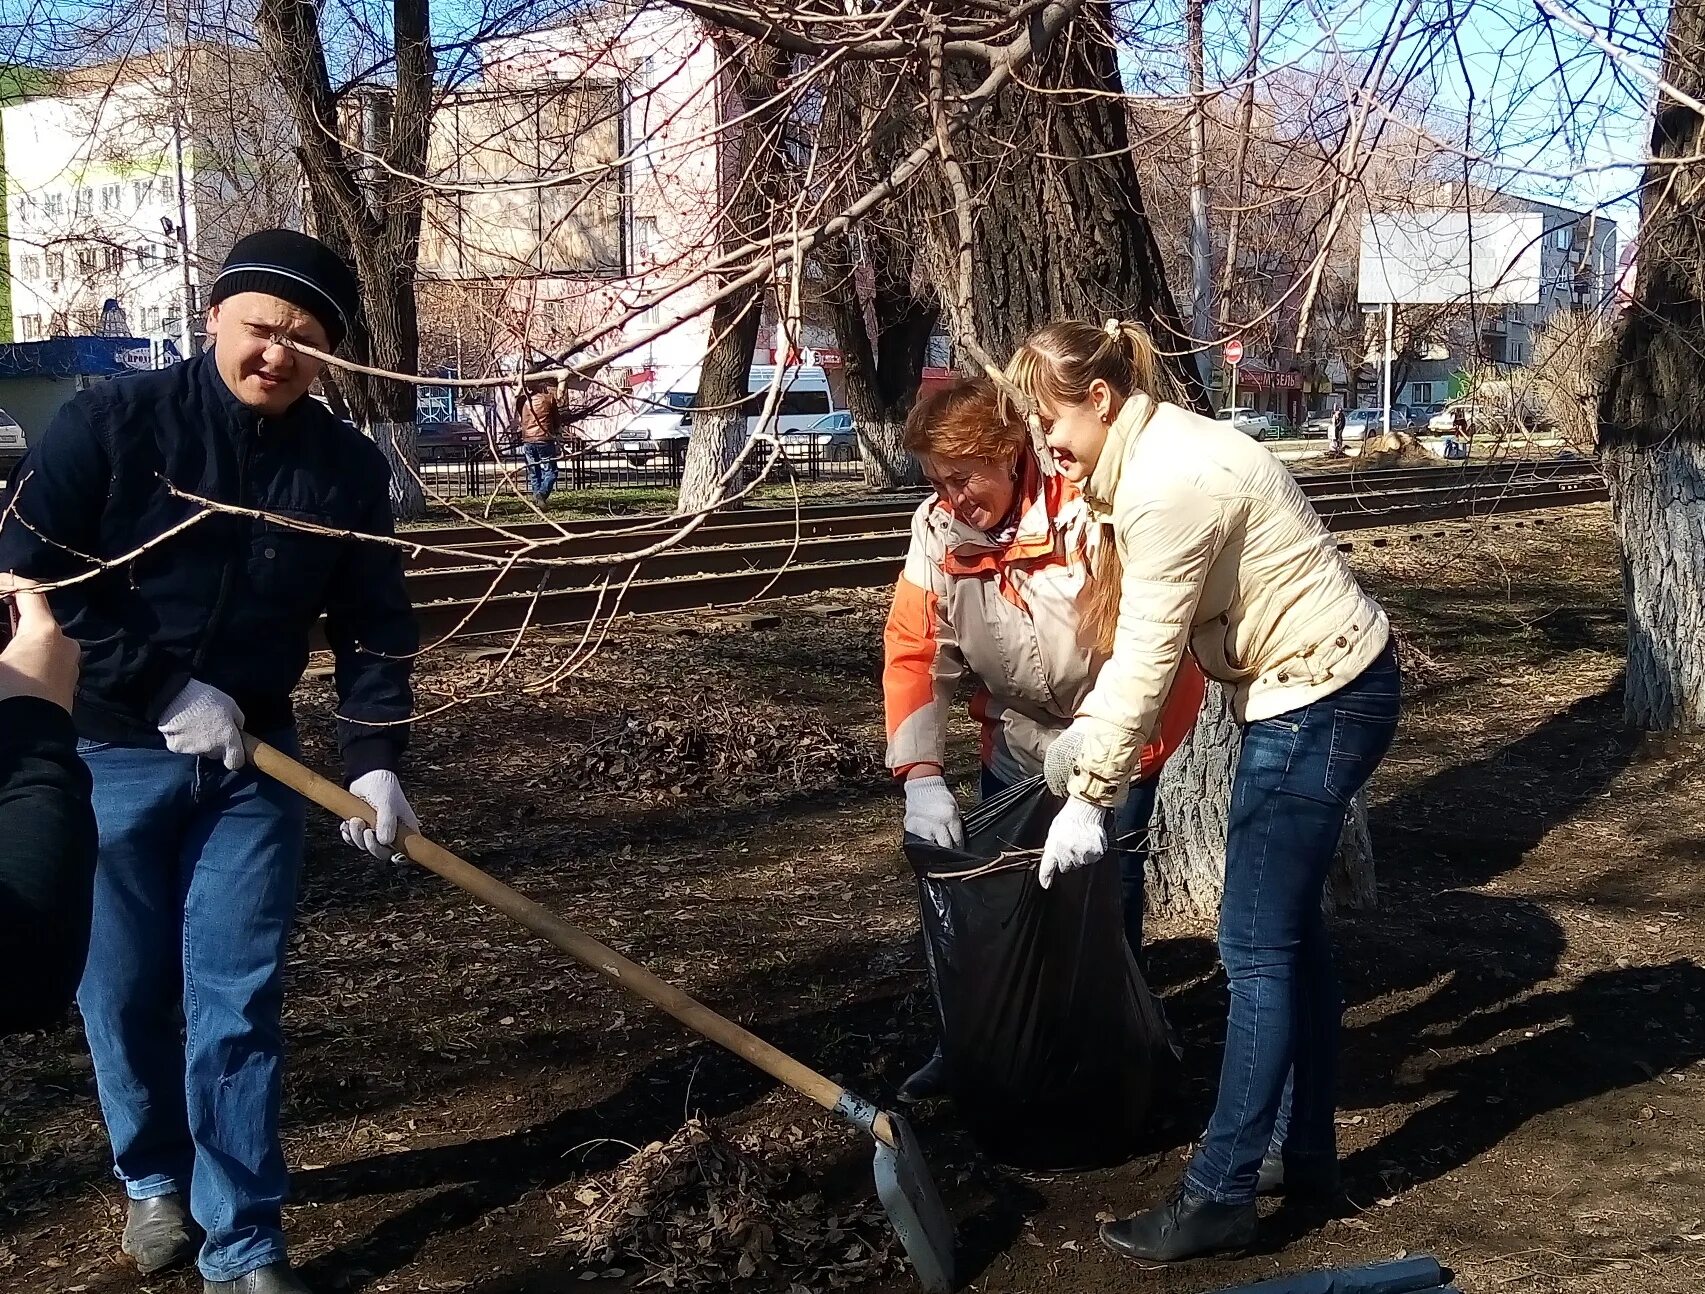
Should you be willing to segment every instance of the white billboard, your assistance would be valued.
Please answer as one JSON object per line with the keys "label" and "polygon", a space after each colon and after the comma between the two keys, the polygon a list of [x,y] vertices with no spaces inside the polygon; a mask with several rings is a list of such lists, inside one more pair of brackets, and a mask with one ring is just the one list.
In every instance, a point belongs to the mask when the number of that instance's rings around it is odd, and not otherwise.
{"label": "white billboard", "polygon": [[1364,218],[1360,244],[1358,298],[1363,304],[1536,304],[1540,295],[1543,218],[1539,213],[1468,212],[1457,210],[1422,210],[1409,212],[1370,214]]}

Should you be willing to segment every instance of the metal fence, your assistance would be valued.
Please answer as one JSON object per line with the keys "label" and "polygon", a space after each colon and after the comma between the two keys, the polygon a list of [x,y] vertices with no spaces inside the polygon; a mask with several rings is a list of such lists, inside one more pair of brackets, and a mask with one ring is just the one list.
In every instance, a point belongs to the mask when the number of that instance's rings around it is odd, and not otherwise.
{"label": "metal fence", "polygon": [[[518,448],[505,448],[498,460],[486,444],[421,446],[420,452],[421,475],[430,492],[446,497],[474,497],[500,491],[526,493],[527,468]],[[679,488],[683,473],[685,453],[661,451],[647,455],[606,452],[564,452],[557,454],[557,491],[622,488]],[[860,480],[864,471],[855,449],[838,446],[827,447],[814,443],[788,446],[769,479],[783,482],[789,470],[800,481]]]}

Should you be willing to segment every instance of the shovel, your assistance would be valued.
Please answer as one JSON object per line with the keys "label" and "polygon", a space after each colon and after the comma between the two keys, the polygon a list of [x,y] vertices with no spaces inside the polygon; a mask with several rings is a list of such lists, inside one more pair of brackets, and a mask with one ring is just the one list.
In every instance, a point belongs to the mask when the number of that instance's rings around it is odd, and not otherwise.
{"label": "shovel", "polygon": [[[877,1194],[924,1290],[944,1294],[954,1288],[954,1230],[911,1129],[901,1115],[885,1112],[795,1060],[505,884],[407,827],[398,832],[397,852],[499,910],[590,969],[658,1007],[691,1030],[729,1050],[875,1140],[874,1175]],[[342,819],[358,818],[371,823],[371,810],[365,802],[274,748],[245,734],[244,745],[254,766]]]}

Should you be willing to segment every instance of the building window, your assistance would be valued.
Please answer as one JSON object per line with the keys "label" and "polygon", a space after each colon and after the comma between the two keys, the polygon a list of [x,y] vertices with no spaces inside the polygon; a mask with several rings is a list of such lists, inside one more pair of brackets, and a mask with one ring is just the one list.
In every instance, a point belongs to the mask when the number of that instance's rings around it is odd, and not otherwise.
{"label": "building window", "polygon": [[43,323],[42,316],[38,314],[28,314],[20,316],[20,327],[23,341],[38,341],[43,339]]}
{"label": "building window", "polygon": [[22,255],[19,262],[21,276],[27,281],[36,281],[41,278],[42,270],[42,261],[40,257],[33,255]]}
{"label": "building window", "polygon": [[1572,244],[1572,229],[1567,226],[1562,226],[1554,230],[1554,245],[1557,250],[1567,250]]}
{"label": "building window", "polygon": [[64,207],[64,197],[63,193],[56,191],[44,195],[43,206],[44,215],[50,219],[57,219],[63,215]]}
{"label": "building window", "polygon": [[75,215],[79,217],[86,217],[92,214],[94,207],[94,191],[92,187],[84,186],[76,191]]}
{"label": "building window", "polygon": [[154,199],[154,182],[153,178],[135,180],[133,184],[135,204],[139,209],[152,203]]}
{"label": "building window", "polygon": [[45,253],[46,274],[49,280],[62,280],[65,276],[65,260],[63,251],[57,250],[50,250]]}
{"label": "building window", "polygon": [[140,314],[142,328],[145,333],[154,333],[160,331],[161,319],[161,310],[159,306],[143,307]]}
{"label": "building window", "polygon": [[89,246],[77,248],[76,255],[76,262],[79,273],[86,276],[96,273],[97,261],[96,248]]}
{"label": "building window", "polygon": [[86,309],[75,312],[75,321],[78,333],[82,335],[96,335],[99,331],[99,312],[91,309]]}
{"label": "building window", "polygon": [[61,337],[69,334],[69,328],[66,314],[60,310],[51,314],[49,324],[49,335],[55,337]]}
{"label": "building window", "polygon": [[119,273],[123,271],[125,265],[126,255],[125,249],[117,246],[107,246],[106,251],[106,267],[110,272]]}
{"label": "building window", "polygon": [[1411,403],[1424,405],[1434,403],[1433,389],[1434,384],[1430,382],[1418,382],[1412,384],[1412,390]]}
{"label": "building window", "polygon": [[121,186],[116,183],[104,185],[101,190],[100,197],[101,212],[106,213],[114,213],[120,209],[121,195]]}

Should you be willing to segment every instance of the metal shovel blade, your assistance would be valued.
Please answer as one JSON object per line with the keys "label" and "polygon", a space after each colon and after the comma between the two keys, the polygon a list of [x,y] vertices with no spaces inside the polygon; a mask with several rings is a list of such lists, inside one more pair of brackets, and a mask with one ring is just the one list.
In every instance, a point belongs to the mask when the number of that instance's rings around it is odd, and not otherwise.
{"label": "metal shovel blade", "polygon": [[894,1145],[877,1138],[873,1169],[877,1193],[923,1289],[932,1294],[947,1294],[955,1288],[954,1229],[908,1122],[893,1112],[886,1114]]}

